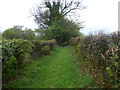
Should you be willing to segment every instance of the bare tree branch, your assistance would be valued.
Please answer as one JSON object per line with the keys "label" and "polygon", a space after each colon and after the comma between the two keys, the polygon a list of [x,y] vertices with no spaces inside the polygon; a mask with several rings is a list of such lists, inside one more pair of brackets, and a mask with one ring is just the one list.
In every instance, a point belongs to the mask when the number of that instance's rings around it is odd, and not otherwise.
{"label": "bare tree branch", "polygon": [[52,22],[56,17],[61,16],[65,17],[66,16],[70,13],[73,12],[74,14],[77,10],[81,10],[87,8],[81,5],[81,4],[83,0],[78,1],[80,2],[75,2],[75,0],[70,1],[70,2],[66,0],[53,0],[55,1],[51,0],[45,0],[44,3],[37,5],[36,3],[37,8],[33,7],[33,11],[32,9],[31,12],[32,10],[31,15],[34,16],[35,20],[36,23],[43,26],[45,23],[45,25],[47,24],[48,26],[52,24],[49,23],[53,23]]}

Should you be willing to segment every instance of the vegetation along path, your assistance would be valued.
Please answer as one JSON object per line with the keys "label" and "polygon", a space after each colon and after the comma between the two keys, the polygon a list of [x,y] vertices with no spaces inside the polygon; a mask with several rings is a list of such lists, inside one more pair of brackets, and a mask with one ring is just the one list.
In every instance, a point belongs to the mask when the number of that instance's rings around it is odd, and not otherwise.
{"label": "vegetation along path", "polygon": [[[75,63],[74,63],[77,58],[77,57],[71,54],[72,48],[73,47],[61,47],[57,46],[52,52],[51,55],[42,57],[42,58],[37,59],[34,63],[30,65],[24,70],[23,75],[21,75],[20,74],[19,79],[12,81],[7,84],[7,87],[24,88],[78,88],[87,87],[85,86],[93,87],[94,85],[94,81],[89,75],[89,74],[80,70]],[[83,66],[84,68],[84,65]]]}

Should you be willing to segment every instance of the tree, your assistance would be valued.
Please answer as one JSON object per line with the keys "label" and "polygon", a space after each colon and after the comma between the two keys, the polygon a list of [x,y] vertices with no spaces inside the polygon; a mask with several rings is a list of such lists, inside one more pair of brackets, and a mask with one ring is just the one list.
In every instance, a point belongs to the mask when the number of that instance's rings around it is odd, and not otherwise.
{"label": "tree", "polygon": [[[38,25],[41,30],[43,30],[42,35],[50,39],[56,39],[59,43],[59,41],[61,42],[63,42],[69,39],[63,40],[63,38],[67,38],[71,36],[67,33],[70,32],[71,32],[69,27],[71,27],[70,24],[75,27],[78,28],[77,24],[75,25],[76,24],[66,18],[66,16],[70,13],[72,13],[76,11],[76,10],[80,10],[86,8],[82,6],[81,7],[81,2],[83,1],[75,2],[75,0],[69,2],[66,0],[58,0],[54,1],[50,0],[51,1],[46,0],[42,5],[39,5],[38,4],[37,9],[33,8],[34,10],[32,13],[33,17],[34,15],[35,21]],[[64,25],[64,21],[66,25],[65,27],[63,27]],[[75,31],[76,32],[79,32],[77,31],[76,30],[75,28]],[[74,31],[73,28],[72,31]]]}
{"label": "tree", "polygon": [[23,38],[23,34],[22,27],[17,25],[18,26],[15,26],[12,28],[5,30],[2,34],[3,38],[8,39],[22,39]]}
{"label": "tree", "polygon": [[30,29],[25,28],[25,30],[23,30],[23,26],[19,26],[17,25],[12,28],[5,30],[2,34],[3,38],[8,39],[22,39],[31,40],[35,40],[36,39],[36,35],[35,35],[34,31],[33,31]]}
{"label": "tree", "polygon": [[27,29],[25,30],[24,31],[23,38],[29,40],[35,40],[36,39],[36,35],[35,35],[34,31],[30,30],[32,29]]}
{"label": "tree", "polygon": [[53,0],[44,0],[44,2],[39,5],[35,5],[38,7],[36,9],[34,6],[32,11],[31,9],[31,14],[34,16],[35,20],[35,21],[38,25],[40,27],[46,28],[46,27],[51,25],[53,21],[54,22],[57,18],[58,20],[61,19],[62,16],[63,18],[69,14],[71,14],[69,13],[75,14],[77,10],[81,10],[85,8],[87,8],[81,5],[82,4],[82,0],[79,0],[75,2],[75,0],[70,1],[68,0],[55,0],[57,1]]}

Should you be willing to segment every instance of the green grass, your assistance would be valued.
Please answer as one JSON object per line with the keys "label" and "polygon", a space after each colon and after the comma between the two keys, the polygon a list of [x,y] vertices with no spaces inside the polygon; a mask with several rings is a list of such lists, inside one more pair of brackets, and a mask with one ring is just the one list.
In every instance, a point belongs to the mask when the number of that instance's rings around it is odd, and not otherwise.
{"label": "green grass", "polygon": [[[73,48],[68,46],[69,47],[65,47],[67,48],[57,46],[52,52],[50,56],[45,56],[41,58],[37,59],[36,60],[35,62],[27,67],[26,68],[21,76],[20,74],[18,78],[19,79],[13,80],[15,81],[11,81],[4,87],[19,88],[77,88],[90,87],[94,87],[94,80],[90,77],[89,73],[83,71],[79,69],[77,64],[73,63],[77,60],[77,56],[75,56],[72,54]],[[84,69],[84,64],[83,67]]]}

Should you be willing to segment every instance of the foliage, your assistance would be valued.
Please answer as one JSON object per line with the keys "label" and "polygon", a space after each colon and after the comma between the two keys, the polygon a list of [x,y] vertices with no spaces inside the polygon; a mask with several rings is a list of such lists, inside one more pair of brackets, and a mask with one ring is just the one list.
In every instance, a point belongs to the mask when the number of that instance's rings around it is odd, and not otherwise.
{"label": "foliage", "polygon": [[32,52],[32,48],[34,45],[30,42],[26,40],[20,40],[14,39],[12,40],[3,40],[2,43],[2,54],[3,70],[3,80],[6,79],[6,80],[12,77],[14,77],[15,73],[16,75],[17,70],[22,68],[25,63],[30,60],[30,53]]}
{"label": "foliage", "polygon": [[36,31],[39,35],[41,38],[42,39],[49,39],[47,40],[52,39],[56,39],[58,44],[63,45],[64,45],[68,44],[68,40],[69,41],[71,37],[76,37],[81,36],[81,33],[79,32],[80,28],[78,25],[73,22],[68,20],[68,19],[63,20],[65,19],[61,20],[60,19],[58,23],[58,21],[52,23],[51,27],[50,25],[49,28],[46,30],[41,31],[43,30],[36,30]]}
{"label": "foliage", "polygon": [[34,31],[30,30],[32,29],[27,29],[27,27],[24,31],[22,28],[22,26],[13,26],[15,27],[5,30],[2,34],[3,38],[6,39],[20,39],[33,40],[37,39],[36,35],[35,35]]}
{"label": "foliage", "polygon": [[20,27],[16,26],[13,26],[15,27],[5,30],[2,34],[3,38],[8,39],[22,39],[23,37],[23,32]]}
{"label": "foliage", "polygon": [[24,65],[25,65],[29,62],[31,63],[33,59],[35,59],[44,55],[46,55],[50,54],[50,50],[54,50],[53,49],[56,42],[55,40],[43,41],[36,41],[38,40],[31,41],[19,39],[14,39],[10,40],[3,40],[2,43],[2,54],[3,58],[2,56],[3,68],[3,80],[7,80],[10,79],[15,76],[18,71],[23,69]]}
{"label": "foliage", "polygon": [[[33,63],[24,70],[23,69],[24,74],[21,75],[19,79],[19,76],[17,80],[11,81],[6,84],[7,85],[2,87],[5,88],[3,87],[8,88],[94,88],[95,86],[94,80],[90,75],[89,77],[89,73],[84,71],[79,70],[79,67],[75,64],[72,62],[76,62],[77,58],[77,56],[75,55],[70,55],[74,52],[71,53],[71,52],[74,48],[69,46],[65,48],[63,47],[57,46],[51,53],[51,55],[39,58]],[[79,62],[81,63],[80,67],[85,68],[83,64],[83,63]]]}
{"label": "foliage", "polygon": [[[120,73],[119,75],[120,68],[119,70],[120,58],[120,51],[119,53],[120,49],[120,43],[119,45],[120,40],[120,36],[119,34],[120,32],[116,32],[110,35],[106,35],[103,33],[101,33],[97,35],[91,35],[81,38],[79,39],[81,40],[78,40],[77,39],[78,38],[72,38],[70,42],[70,43],[74,43],[72,45],[76,46],[76,50],[78,53],[82,53],[83,56],[85,61],[89,61],[93,65],[94,69],[98,71],[102,74],[104,79],[104,83],[100,83],[105,85],[100,86],[102,87],[118,87],[116,86],[119,85],[119,79],[120,81],[119,77]],[[76,40],[78,41],[76,44],[75,40],[76,42]],[[113,83],[113,86],[112,85]]]}
{"label": "foliage", "polygon": [[40,28],[42,27],[43,28],[48,28],[46,27],[53,25],[51,24],[57,20],[61,20],[61,18],[63,18],[69,14],[69,13],[75,16],[76,15],[74,15],[77,10],[81,10],[85,8],[81,3],[83,2],[81,1],[76,2],[75,0],[70,1],[64,0],[55,0],[57,1],[53,0],[55,1],[51,0],[45,0],[41,3],[38,4],[40,5],[35,5],[38,7],[34,7],[31,13],[32,14],[34,18],[36,23],[37,23]]}
{"label": "foliage", "polygon": [[33,31],[30,29],[26,29],[25,31],[24,29],[23,37],[24,39],[29,40],[36,40],[37,38],[34,32],[35,31]]}
{"label": "foliage", "polygon": [[[55,40],[59,43],[58,44],[62,45],[66,45],[71,37],[75,37],[80,35],[80,31],[79,33],[80,27],[76,23],[71,21],[67,19],[66,18],[65,16],[71,12],[74,11],[85,8],[81,6],[81,1],[77,2],[74,1],[68,2],[66,0],[62,1],[53,1],[49,0],[51,1],[44,1],[44,3],[39,6],[38,5],[36,10],[34,7],[34,11],[32,13],[33,17],[34,15],[35,21],[41,29],[40,29],[39,33],[42,32],[40,35],[41,35],[41,37],[49,40],[52,39],[57,39]],[[42,30],[44,31],[41,31]]]}
{"label": "foliage", "polygon": [[50,50],[53,50],[54,46],[56,43],[56,41],[54,40],[43,41],[35,40],[30,41],[36,46],[33,48],[32,56],[33,58],[37,58],[47,54],[50,54]]}
{"label": "foliage", "polygon": [[80,28],[74,23],[73,22],[66,19],[66,20],[59,21],[59,23],[53,23],[53,26],[50,27],[53,35],[52,34],[53,38],[54,38],[57,40],[58,44],[61,44],[59,45],[63,44],[64,45],[65,44],[66,45],[68,41],[69,41],[71,37],[75,37],[80,36],[80,31],[79,33]]}

